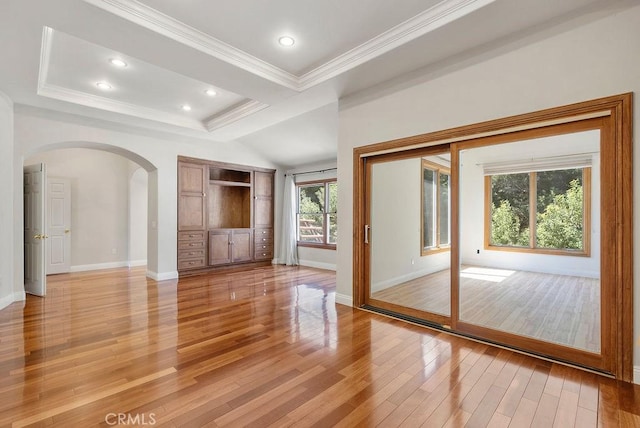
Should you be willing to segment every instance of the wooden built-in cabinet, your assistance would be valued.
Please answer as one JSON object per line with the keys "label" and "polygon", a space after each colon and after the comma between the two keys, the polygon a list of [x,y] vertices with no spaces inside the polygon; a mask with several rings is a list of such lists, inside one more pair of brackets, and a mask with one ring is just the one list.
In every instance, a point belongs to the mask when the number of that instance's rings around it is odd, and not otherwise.
{"label": "wooden built-in cabinet", "polygon": [[273,257],[273,228],[261,228],[254,230],[254,237],[255,249],[254,256],[256,260],[271,260]]}
{"label": "wooden built-in cabinet", "polygon": [[208,270],[245,264],[263,265],[271,263],[273,256],[274,217],[273,213],[274,183],[274,170],[190,158],[178,157],[178,270],[181,275],[203,272]]}
{"label": "wooden built-in cabinet", "polygon": [[254,175],[254,228],[273,228],[273,186],[274,174],[256,171]]}
{"label": "wooden built-in cabinet", "polygon": [[209,265],[213,266],[241,262],[248,262],[252,261],[253,234],[251,229],[217,229],[209,231]]}
{"label": "wooden built-in cabinet", "polygon": [[182,231],[195,230],[206,230],[205,204],[206,190],[208,183],[208,173],[205,165],[180,162],[178,170],[179,191],[178,194],[178,230]]}

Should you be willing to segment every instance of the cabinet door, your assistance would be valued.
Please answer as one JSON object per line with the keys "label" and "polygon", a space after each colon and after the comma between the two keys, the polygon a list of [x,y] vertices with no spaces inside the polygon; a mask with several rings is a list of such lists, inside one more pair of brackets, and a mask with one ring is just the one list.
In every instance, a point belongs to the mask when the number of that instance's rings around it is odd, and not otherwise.
{"label": "cabinet door", "polygon": [[254,173],[254,227],[259,228],[268,228],[273,227],[273,189],[274,177],[273,173],[257,172]]}
{"label": "cabinet door", "polygon": [[252,260],[253,238],[253,233],[251,229],[244,229],[240,230],[234,230],[232,234],[232,262],[250,261]]}
{"label": "cabinet door", "polygon": [[232,232],[228,230],[215,230],[209,232],[209,265],[217,265],[232,263],[231,244],[231,238]]}
{"label": "cabinet door", "polygon": [[273,173],[255,171],[254,176],[254,195],[260,197],[273,197]]}
{"label": "cabinet door", "polygon": [[179,162],[178,181],[178,230],[204,230],[207,228],[206,219],[206,206],[205,199],[206,195],[205,191],[208,179],[207,172],[207,167],[203,165],[184,162]]}

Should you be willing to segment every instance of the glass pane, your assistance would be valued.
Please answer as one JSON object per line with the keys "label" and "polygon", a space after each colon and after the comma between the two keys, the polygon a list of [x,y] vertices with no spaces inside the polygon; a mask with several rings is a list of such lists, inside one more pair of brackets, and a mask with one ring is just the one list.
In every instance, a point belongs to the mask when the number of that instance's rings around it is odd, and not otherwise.
{"label": "glass pane", "polygon": [[329,232],[328,243],[331,244],[336,244],[337,242],[337,214],[330,214],[328,215],[329,219]]}
{"label": "glass pane", "polygon": [[436,235],[435,230],[435,213],[436,203],[435,199],[436,193],[436,178],[437,172],[426,168],[423,171],[423,222],[423,244],[424,248],[434,247],[436,245],[435,241]]}
{"label": "glass pane", "polygon": [[330,182],[329,184],[328,182],[329,192],[329,208],[328,212],[333,213],[337,213],[338,211],[337,206],[338,192],[337,194],[338,190],[337,182]]}
{"label": "glass pane", "polygon": [[[469,149],[460,152],[459,222],[460,226],[459,317],[462,322],[531,339],[565,346],[595,353],[601,353],[600,206],[600,131],[587,131]],[[528,247],[528,238],[522,237],[529,224],[529,212],[536,215],[537,243],[550,247],[577,247],[582,244],[583,187],[590,190],[590,223],[584,229],[589,232],[590,253],[577,255]],[[590,174],[583,175],[581,168],[550,171],[534,171],[550,164],[559,165],[579,155],[591,160]],[[506,172],[512,167],[517,173],[493,176],[491,180],[491,195],[485,195],[484,174],[486,169],[495,165]],[[485,202],[493,206],[490,218],[485,219],[481,208]],[[519,173],[530,165],[536,182],[529,183],[530,173]],[[496,246],[484,247],[484,241],[489,238],[494,242],[511,248]],[[533,199],[529,188],[537,188]],[[528,248],[512,248],[517,244]],[[527,205],[536,203],[530,210]]]}
{"label": "glass pane", "polygon": [[[370,231],[369,236],[370,266],[370,296],[379,306],[398,312],[405,308],[424,311],[426,319],[437,320],[435,316],[450,315],[450,251],[428,252],[423,255],[423,240],[434,245],[436,230],[435,216],[438,198],[437,173],[424,169],[422,157],[374,163],[371,167]],[[430,163],[438,163],[449,169],[449,153],[436,157],[432,156],[427,159]]]}
{"label": "glass pane", "polygon": [[450,245],[450,200],[449,195],[450,175],[441,173],[439,183],[439,229],[440,237],[438,245],[443,246]]}
{"label": "glass pane", "polygon": [[536,237],[536,246],[540,248],[578,250],[583,250],[583,223],[584,211],[583,188],[583,178],[582,169],[567,169],[561,170],[539,172],[536,174],[537,192]]}
{"label": "glass pane", "polygon": [[497,246],[511,246],[528,247],[530,242],[529,213],[529,202],[530,198],[529,185],[530,173],[491,175],[491,227],[490,244]]}
{"label": "glass pane", "polygon": [[324,212],[324,205],[325,201],[324,192],[324,184],[315,185],[301,186],[299,189],[299,213],[319,213]]}
{"label": "glass pane", "polygon": [[324,243],[324,237],[323,233],[324,227],[324,214],[299,214],[299,241],[317,243]]}

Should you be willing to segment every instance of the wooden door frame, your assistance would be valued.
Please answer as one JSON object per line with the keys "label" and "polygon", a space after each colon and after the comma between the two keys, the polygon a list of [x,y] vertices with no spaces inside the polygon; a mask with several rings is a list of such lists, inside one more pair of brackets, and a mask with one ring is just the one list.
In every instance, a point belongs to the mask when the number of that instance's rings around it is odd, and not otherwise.
{"label": "wooden door frame", "polygon": [[[389,311],[395,313],[399,313],[416,319],[420,319],[433,324],[439,327],[449,328],[451,324],[451,312],[449,315],[436,313],[418,309],[406,307],[396,304],[375,299],[371,297],[369,287],[364,287],[363,301],[373,307]],[[446,153],[450,153],[449,144],[444,144],[431,147],[420,148],[403,151],[371,156],[365,166],[366,179],[370,178],[373,165],[388,162],[415,158]],[[371,200],[371,184],[367,182],[366,191],[366,199]],[[370,258],[366,252],[364,256],[365,263],[370,267]],[[420,175],[416,174],[416,180],[422,180],[422,164],[421,162]],[[367,211],[365,219],[370,218],[370,212]],[[372,228],[370,233],[376,233]],[[367,275],[369,275],[369,270],[367,267]],[[423,204],[421,194],[421,205]],[[420,232],[422,235],[422,226]]]}
{"label": "wooden door frame", "polygon": [[[612,328],[610,335],[612,355],[604,355],[608,360],[607,366],[611,368],[610,373],[618,379],[628,382],[633,381],[633,327],[633,294],[633,172],[632,168],[633,132],[632,113],[633,93],[627,93],[593,100],[485,122],[358,147],[353,150],[354,173],[353,252],[353,300],[355,308],[365,305],[369,273],[367,247],[364,241],[364,228],[369,217],[367,197],[371,185],[367,181],[367,160],[383,154],[396,153],[398,157],[408,156],[410,152],[427,147],[475,140],[486,137],[492,137],[509,139],[512,133],[538,129],[538,135],[544,135],[552,125],[566,124],[597,118],[608,118],[612,125],[604,128],[610,131],[608,138],[615,146],[615,189],[611,189],[616,195],[615,213],[611,216],[615,219],[615,231],[612,235],[615,256],[613,265],[615,280],[613,302],[611,306]],[[452,243],[458,240],[458,219],[457,204],[452,205]],[[452,188],[458,189],[457,172],[452,171]],[[459,258],[458,245],[452,245],[452,257]],[[452,167],[458,161],[455,149],[452,153]],[[457,319],[456,309],[452,303],[452,319]],[[458,299],[456,286],[452,291],[452,299]],[[452,193],[452,199],[457,195]]]}

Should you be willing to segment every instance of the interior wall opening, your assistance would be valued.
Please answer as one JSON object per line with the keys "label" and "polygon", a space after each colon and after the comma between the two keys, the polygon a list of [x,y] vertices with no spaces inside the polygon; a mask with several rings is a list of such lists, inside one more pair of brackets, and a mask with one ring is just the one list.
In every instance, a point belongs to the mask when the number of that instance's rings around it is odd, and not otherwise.
{"label": "interior wall opening", "polygon": [[[45,269],[47,274],[83,271],[119,267],[146,266],[149,246],[148,231],[149,175],[146,168],[124,156],[104,150],[79,147],[65,147],[38,152],[27,157],[24,162],[25,166],[42,163],[46,164],[47,194],[44,215],[47,219]],[[61,191],[65,185],[69,187],[65,196]]]}

